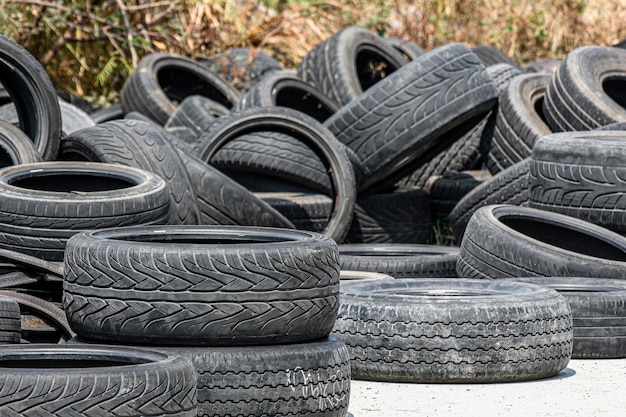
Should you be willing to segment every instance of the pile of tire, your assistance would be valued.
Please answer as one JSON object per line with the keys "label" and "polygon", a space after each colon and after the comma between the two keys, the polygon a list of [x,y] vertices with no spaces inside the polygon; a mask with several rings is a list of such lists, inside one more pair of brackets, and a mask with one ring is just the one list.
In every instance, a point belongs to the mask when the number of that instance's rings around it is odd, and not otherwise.
{"label": "pile of tire", "polygon": [[[31,342],[34,349],[0,348],[0,365],[25,370],[1,383],[26,394],[17,400],[13,390],[0,397],[0,409],[19,415],[32,408],[34,392],[48,392],[39,406],[51,415],[68,415],[100,403],[92,415],[314,415],[343,417],[347,413],[351,378],[420,382],[506,382],[551,377],[566,367],[571,357],[626,357],[622,308],[626,269],[624,143],[620,131],[626,115],[619,89],[626,53],[616,48],[587,47],[573,51],[561,62],[538,62],[521,68],[496,48],[450,43],[427,52],[410,42],[380,36],[359,27],[347,27],[310,50],[296,69],[288,70],[267,54],[237,48],[199,61],[163,52],[146,55],[127,79],[117,104],[98,111],[55,90],[43,69],[28,52],[7,38],[0,37],[0,79],[9,99],[0,109],[0,294],[11,301],[10,343]],[[77,384],[78,370],[50,383],[65,359],[92,377]],[[134,388],[117,404],[119,380],[134,378],[147,395]],[[434,229],[452,236],[452,246],[435,245]],[[174,388],[166,393],[156,390],[156,384]],[[22,327],[15,328],[18,309]],[[68,393],[56,402],[55,392]]]}

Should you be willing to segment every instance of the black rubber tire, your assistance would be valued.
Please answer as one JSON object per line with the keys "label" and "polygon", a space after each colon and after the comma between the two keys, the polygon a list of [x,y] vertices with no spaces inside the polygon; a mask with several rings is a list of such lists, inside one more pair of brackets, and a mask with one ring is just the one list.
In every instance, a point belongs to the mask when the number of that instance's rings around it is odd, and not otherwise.
{"label": "black rubber tire", "polygon": [[312,231],[323,233],[330,219],[333,203],[333,199],[323,194],[307,192],[278,192],[255,192],[255,195],[279,212],[293,224],[296,229]]}
{"label": "black rubber tire", "polygon": [[230,84],[242,93],[247,92],[257,82],[265,76],[270,74],[275,71],[280,71],[284,69],[278,60],[257,48],[232,48],[223,53],[215,54],[201,60],[201,63],[217,73]]}
{"label": "black rubber tire", "polygon": [[399,52],[400,52],[406,61],[409,62],[417,59],[426,53],[426,51],[415,43],[411,41],[409,41],[396,37],[384,37],[384,40]]}
{"label": "black rubber tire", "polygon": [[304,343],[264,345],[266,346],[158,348],[191,359],[198,374],[198,416],[206,417],[235,416],[291,416],[345,417],[350,397],[350,367],[349,354],[345,344],[333,336]]}
{"label": "black rubber tire", "polygon": [[71,160],[101,162],[117,164],[138,168],[155,173],[165,180],[170,195],[170,224],[199,224],[199,211],[189,177],[174,145],[169,133],[153,124],[134,120],[122,119],[101,123],[92,128],[84,129],[64,138],[61,145],[60,158],[66,160]]}
{"label": "black rubber tire", "polygon": [[67,240],[70,236],[84,230],[152,224],[165,224],[169,218],[169,203],[165,183],[156,175],[137,169],[110,164],[75,162],[43,162],[5,168],[0,171],[0,193],[4,196],[0,200],[0,248],[22,253],[50,261],[62,261]]}
{"label": "black rubber tire", "polygon": [[274,72],[265,76],[252,87],[240,100],[237,104],[236,109],[242,109],[252,107],[273,107],[278,106],[292,108],[310,116],[322,123],[339,110],[339,105],[316,87],[298,77],[294,72],[284,70]]}
{"label": "black rubber tire", "polygon": [[239,136],[224,144],[210,159],[210,164],[226,174],[237,173],[239,177],[244,174],[250,176],[250,181],[261,182],[267,177],[274,178],[296,184],[327,195],[332,195],[332,184],[331,179],[323,162],[313,149],[301,140],[285,133],[273,131],[256,131]]}
{"label": "black rubber tire", "polygon": [[326,127],[343,143],[354,151],[361,161],[365,173],[358,190],[378,191],[389,187],[464,135],[493,109],[497,101],[497,89],[482,63],[465,45],[456,43],[438,48],[409,63],[382,80],[340,110],[325,122]]}
{"label": "black rubber tire", "polygon": [[61,113],[56,93],[51,81],[42,65],[24,48],[4,35],[0,35],[0,81],[9,94],[17,111],[20,127],[32,141],[43,160],[53,160],[57,157],[61,136]]}
{"label": "black rubber tire", "polygon": [[76,415],[87,417],[105,416],[136,417],[144,416],[173,417],[195,417],[197,412],[197,379],[194,367],[187,358],[154,351],[99,345],[84,345],[34,344],[32,345],[0,346],[0,385],[6,388],[0,392],[0,414],[4,416],[28,416],[50,417]]}
{"label": "black rubber tire", "polygon": [[400,53],[382,37],[364,28],[351,26],[337,32],[313,48],[304,56],[297,69],[298,76],[305,81],[313,85],[342,107],[360,95],[365,91],[404,65],[406,61]]}
{"label": "black rubber tire", "polygon": [[456,267],[459,249],[454,247],[416,244],[343,244],[338,247],[342,270],[347,270],[383,273],[398,278],[456,277]]}
{"label": "black rubber tire", "polygon": [[572,315],[566,299],[554,290],[531,284],[501,280],[495,281],[441,278],[435,279],[411,279],[375,281],[347,287],[342,293],[340,310],[333,334],[346,343],[350,352],[353,379],[385,381],[433,383],[486,383],[531,380],[553,376],[566,367],[571,357],[572,349]]}
{"label": "black rubber tire", "polygon": [[563,214],[581,219],[601,226],[621,234],[626,234],[626,139],[623,131],[589,131],[585,132],[566,132],[549,135],[540,139],[535,146],[530,160],[529,183],[529,206],[535,208]]}
{"label": "black rubber tire", "polygon": [[475,211],[482,207],[493,204],[527,205],[529,197],[529,174],[530,158],[517,163],[495,175],[474,188],[463,197],[452,210],[448,216],[449,226],[457,244],[460,244],[466,229],[467,225]]}
{"label": "black rubber tire", "polygon": [[237,225],[296,228],[291,222],[268,204],[223,173],[197,158],[179,150],[179,155],[188,173],[192,187],[195,192],[198,206],[200,211],[200,224],[209,225]]}
{"label": "black rubber tire", "polygon": [[318,233],[274,228],[260,228],[240,226],[167,226],[159,227],[109,229],[105,231],[87,232],[73,236],[68,243],[65,260],[64,306],[73,330],[80,336],[93,339],[129,343],[172,345],[243,345],[300,342],[325,337],[330,333],[337,314],[339,285],[339,259],[335,242],[327,236]]}
{"label": "black rubber tire", "polygon": [[55,262],[44,260],[37,256],[33,256],[12,250],[0,249],[0,260],[10,262],[14,264],[16,269],[22,271],[46,273],[62,277],[64,272],[63,262]]}
{"label": "black rubber tire", "polygon": [[40,162],[41,158],[33,143],[23,131],[6,121],[0,120],[0,168],[16,165]]}
{"label": "black rubber tire", "polygon": [[21,337],[21,317],[19,304],[12,298],[0,293],[0,345],[19,344]]}
{"label": "black rubber tire", "polygon": [[333,135],[328,129],[311,117],[292,109],[279,107],[269,108],[256,107],[234,112],[217,120],[202,136],[201,141],[205,145],[198,153],[203,161],[208,161],[227,143],[245,134],[263,131],[275,131],[289,134],[309,146],[322,160],[331,179],[333,187],[332,197],[334,201],[332,215],[323,232],[339,242],[345,237],[351,222],[356,198],[355,175],[353,166],[344,147]]}
{"label": "black rubber tire", "polygon": [[204,65],[186,57],[165,53],[151,53],[142,58],[135,69],[127,79],[120,93],[122,105],[125,112],[136,111],[149,117],[163,126],[175,110],[178,103],[182,102],[187,97],[193,95],[201,95],[213,100],[229,109],[233,108],[239,98],[239,93],[217,74],[210,70]]}
{"label": "black rubber tire", "polygon": [[[484,148],[491,143],[496,120],[496,109],[494,109],[463,136],[454,142],[450,146],[414,171],[408,176],[399,181],[398,185],[424,187],[429,179],[434,176],[441,176],[449,172],[472,170],[482,167]],[[521,73],[517,68],[507,64],[497,64],[487,67],[486,71],[493,79],[500,96],[507,87],[511,80]]]}
{"label": "black rubber tire", "polygon": [[216,119],[229,113],[229,109],[212,100],[202,96],[194,95],[185,98],[170,117],[164,127],[171,133],[183,141],[177,141],[176,146],[185,150],[191,150],[196,146],[200,136]]}
{"label": "black rubber tire", "polygon": [[[78,130],[85,128],[94,126],[96,124],[90,116],[79,108],[62,100],[59,100],[59,109],[61,113],[62,136],[66,136]],[[12,103],[0,107],[0,119],[19,127],[19,119],[16,108]]]}
{"label": "black rubber tire", "polygon": [[459,202],[465,196],[484,181],[478,179],[466,172],[448,172],[440,176],[432,177],[427,185],[427,188],[432,216],[433,220],[444,220],[446,223],[451,212]]}
{"label": "black rubber tire", "polygon": [[517,281],[541,285],[554,289],[566,298],[571,308],[573,321],[573,347],[572,358],[579,359],[603,359],[626,358],[626,319],[623,307],[626,303],[626,281],[614,279],[581,278],[573,277],[535,277],[533,278],[511,278]]}
{"label": "black rubber tire", "polygon": [[536,61],[530,62],[525,64],[523,68],[523,73],[542,73],[555,74],[562,62],[562,59],[542,59]]}
{"label": "black rubber tire", "polygon": [[540,73],[522,74],[512,79],[507,88],[500,96],[499,104],[493,136],[489,148],[483,159],[487,168],[493,175],[530,156],[533,146],[540,137],[552,133],[552,129],[548,125],[544,113],[543,104],[547,88],[552,78],[550,74]]}
{"label": "black rubber tire", "polygon": [[470,278],[495,278],[543,276],[564,277],[569,276],[603,278],[623,277],[626,269],[626,238],[605,228],[569,216],[531,208],[506,205],[492,205],[478,209],[470,220],[462,240],[457,265],[457,273],[459,277]]}
{"label": "black rubber tire", "polygon": [[519,65],[510,57],[497,47],[489,45],[478,45],[472,48],[472,50],[481,60],[486,66],[490,66],[504,63],[520,69]]}
{"label": "black rubber tire", "polygon": [[412,187],[413,188],[401,188],[388,193],[365,194],[357,196],[353,218],[347,234],[341,243],[431,243],[433,239],[433,221],[428,194],[424,189]]}
{"label": "black rubber tire", "polygon": [[626,122],[626,100],[623,93],[623,86],[626,79],[626,50],[619,48],[596,46],[583,46],[575,49],[568,53],[556,72],[548,88],[544,102],[546,119],[554,132],[569,131],[581,131],[592,130],[605,125],[618,122]]}

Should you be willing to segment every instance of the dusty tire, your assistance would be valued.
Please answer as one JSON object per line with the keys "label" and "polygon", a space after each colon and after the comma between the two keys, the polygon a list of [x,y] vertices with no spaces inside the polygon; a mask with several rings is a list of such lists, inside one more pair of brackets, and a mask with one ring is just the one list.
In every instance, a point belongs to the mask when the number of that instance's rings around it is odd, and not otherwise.
{"label": "dusty tire", "polygon": [[3,168],[9,166],[32,163],[40,162],[41,158],[33,143],[23,131],[8,122],[0,121],[0,167]]}
{"label": "dusty tire", "polygon": [[450,44],[436,49],[409,63],[382,80],[340,110],[325,122],[325,126],[343,143],[354,151],[360,160],[364,171],[363,179],[358,186],[360,191],[380,191],[393,185],[396,181],[425,163],[471,129],[496,105],[497,89],[481,62],[464,44]]}
{"label": "dusty tire", "polygon": [[72,329],[81,337],[127,343],[171,345],[238,345],[301,342],[327,336],[332,328],[338,307],[339,275],[339,261],[336,245],[329,237],[317,233],[282,229],[235,226],[183,226],[179,227],[123,228],[74,235],[68,242],[65,259],[64,304]]}
{"label": "dusty tire", "polygon": [[103,123],[91,128],[83,129],[63,139],[59,157],[65,160],[88,161],[118,164],[143,169],[157,174],[165,181],[169,191],[170,201],[170,224],[199,224],[199,213],[188,175],[184,167],[168,133],[152,123],[134,120],[123,119]]}
{"label": "dusty tire", "polygon": [[593,223],[622,234],[626,234],[626,155],[626,140],[622,131],[589,131],[587,132],[565,132],[545,136],[538,141],[533,150],[530,160],[529,183],[529,207],[563,214],[581,219]]}
{"label": "dusty tire", "polygon": [[331,132],[313,118],[292,109],[276,107],[272,108],[257,107],[234,112],[228,116],[218,119],[202,136],[203,147],[198,153],[203,161],[210,161],[215,154],[223,145],[244,134],[265,131],[287,132],[313,149],[320,157],[331,179],[334,193],[331,197],[335,200],[331,218],[323,232],[339,242],[342,240],[347,232],[351,222],[356,198],[355,176],[353,166],[343,145],[335,138]]}
{"label": "dusty tire", "polygon": [[239,93],[218,75],[203,65],[189,58],[165,53],[152,53],[143,57],[126,81],[120,93],[122,105],[125,112],[136,111],[149,117],[161,125],[165,125],[176,108],[176,103],[191,95],[201,95],[213,100],[229,109],[233,108],[239,98]]}
{"label": "dusty tire", "polygon": [[580,277],[611,278],[622,276],[626,266],[626,238],[597,225],[564,215],[531,208],[505,205],[493,205],[480,208],[475,212],[469,222],[462,241],[457,266],[458,276],[468,278],[496,278],[550,276],[557,277],[575,276]]}
{"label": "dusty tire", "polygon": [[459,252],[458,248],[433,245],[407,244],[343,244],[338,247],[342,270],[383,273],[398,278],[456,277],[456,265]]}
{"label": "dusty tire", "polygon": [[566,367],[571,357],[572,349],[572,315],[566,299],[555,291],[541,286],[516,282],[454,279],[420,279],[384,280],[349,286],[343,291],[339,316],[332,334],[346,343],[350,352],[353,379],[384,381],[436,383],[486,383],[538,379],[553,376]]}
{"label": "dusty tire", "polygon": [[24,48],[5,36],[0,35],[0,81],[8,93],[17,111],[20,127],[32,141],[43,160],[53,160],[57,157],[61,136],[61,113],[56,93],[50,79],[41,64]]}
{"label": "dusty tire", "polygon": [[77,162],[45,162],[4,168],[0,173],[0,189],[3,197],[0,202],[0,248],[18,252],[52,261],[62,261],[66,243],[70,236],[84,230],[137,225],[164,224],[169,220],[169,204],[166,187],[162,179],[153,174],[138,169],[114,165]]}
{"label": "dusty tire", "polygon": [[168,120],[164,128],[181,140],[174,143],[177,147],[187,151],[191,151],[196,146],[200,136],[217,118],[230,113],[227,108],[203,96],[193,95],[185,98],[177,107]]}
{"label": "dusty tire", "polygon": [[360,27],[352,26],[339,31],[317,45],[304,56],[297,69],[297,73],[300,78],[316,87],[341,106],[345,105],[360,95],[369,88],[407,63],[400,53],[383,38],[368,30]]}
{"label": "dusty tire", "polygon": [[481,60],[486,66],[491,66],[500,64],[504,63],[510,65],[519,69],[519,65],[517,63],[501,50],[496,47],[489,45],[478,45],[472,48],[472,50]]}
{"label": "dusty tire", "polygon": [[20,309],[18,302],[4,294],[0,293],[0,345],[11,344],[20,344],[21,332]]}
{"label": "dusty tire", "polygon": [[29,346],[0,346],[0,385],[6,388],[0,392],[0,414],[8,416],[20,416],[35,415],[43,417],[59,417],[73,414],[88,417],[111,415],[123,417],[138,417],[148,415],[158,417],[195,417],[197,410],[197,381],[194,368],[188,359],[155,351],[106,346],[62,345],[37,344]]}

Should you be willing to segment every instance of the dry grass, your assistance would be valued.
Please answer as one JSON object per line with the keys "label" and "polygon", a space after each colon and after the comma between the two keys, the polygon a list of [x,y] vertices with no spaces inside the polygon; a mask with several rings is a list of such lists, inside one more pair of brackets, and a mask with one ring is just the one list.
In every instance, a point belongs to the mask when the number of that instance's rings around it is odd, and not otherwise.
{"label": "dry grass", "polygon": [[626,2],[595,0],[550,0],[505,2],[500,0],[366,0],[266,0],[259,2],[236,0],[157,1],[137,0],[110,0],[106,1],[76,0],[61,2],[42,0],[0,0],[0,27],[3,33],[23,45],[40,60],[50,75],[56,87],[99,104],[116,100],[125,79],[141,57],[151,52],[164,51],[199,58],[235,47],[259,48],[280,60],[285,67],[295,67],[312,47],[343,27],[357,24],[383,35],[400,37],[414,42],[428,50],[450,42],[463,42],[471,46],[481,44],[494,45],[520,63],[546,58],[561,58],[569,51],[581,45],[611,45],[626,37]]}

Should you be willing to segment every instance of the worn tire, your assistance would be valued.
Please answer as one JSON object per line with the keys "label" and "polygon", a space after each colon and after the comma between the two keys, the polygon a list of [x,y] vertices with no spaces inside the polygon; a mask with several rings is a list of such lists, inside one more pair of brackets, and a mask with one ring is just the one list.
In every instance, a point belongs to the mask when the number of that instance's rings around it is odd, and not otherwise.
{"label": "worn tire", "polygon": [[537,142],[530,158],[529,185],[529,207],[563,214],[581,219],[593,223],[622,234],[626,234],[626,139],[621,131],[588,131],[586,132],[565,132],[545,136]]}
{"label": "worn tire", "polygon": [[106,416],[135,417],[145,416],[164,417],[195,417],[197,410],[197,380],[194,368],[188,359],[155,351],[98,345],[73,345],[34,344],[35,345],[0,346],[0,385],[3,389],[0,393],[0,414],[4,416],[20,416],[57,417],[76,415],[87,417]]}
{"label": "worn tire", "polygon": [[579,359],[595,359],[626,358],[626,320],[623,307],[626,302],[626,280],[567,277],[558,278],[554,277],[536,277],[534,278],[511,278],[517,281],[531,283],[548,287],[557,291],[566,298],[571,308],[573,321],[573,347],[572,358]]}
{"label": "worn tire", "polygon": [[385,273],[395,278],[448,277],[456,277],[456,267],[459,249],[452,247],[432,245],[411,244],[343,244],[338,247],[342,270]]}
{"label": "worn tire", "polygon": [[283,229],[236,226],[181,226],[177,227],[123,228],[83,233],[72,237],[68,243],[65,258],[64,306],[73,330],[80,336],[93,339],[129,343],[172,345],[238,345],[301,342],[327,336],[332,328],[338,308],[339,274],[339,260],[336,245],[329,237],[317,233]]}
{"label": "worn tire", "polygon": [[61,136],[61,113],[56,93],[51,81],[42,65],[24,48],[4,35],[0,35],[0,82],[8,93],[17,111],[20,127],[32,141],[43,160],[53,160],[57,157]]}
{"label": "worn tire", "polygon": [[486,383],[518,381],[545,378],[556,374],[567,366],[572,354],[572,315],[566,299],[555,291],[541,286],[516,282],[440,278],[436,279],[411,279],[371,281],[363,284],[350,286],[343,290],[340,310],[333,334],[346,343],[350,352],[353,379],[402,382],[441,383]]}
{"label": "worn tire", "polygon": [[493,109],[497,100],[497,89],[482,63],[465,45],[456,43],[438,48],[409,63],[374,85],[357,99],[344,106],[333,116],[325,122],[325,126],[343,143],[354,151],[359,158],[365,174],[359,186],[360,191],[385,189],[421,165],[465,134]]}
{"label": "worn tire", "polygon": [[548,88],[544,102],[545,109],[544,113],[549,125],[554,132],[569,131],[581,131],[592,130],[607,124],[626,121],[626,100],[623,94],[623,84],[626,79],[626,51],[620,48],[596,46],[583,46],[569,52],[555,73]]}
{"label": "worn tire", "polygon": [[174,143],[177,147],[190,152],[196,146],[201,135],[216,119],[229,113],[229,109],[210,99],[203,96],[193,95],[185,98],[177,107],[168,120],[164,128],[181,140]]}
{"label": "worn tire", "polygon": [[8,122],[0,120],[0,168],[16,165],[40,162],[41,158],[33,143],[23,131]]}
{"label": "worn tire", "polygon": [[20,344],[21,334],[20,308],[18,302],[13,299],[12,298],[0,293],[0,345],[13,344]]}
{"label": "worn tire", "polygon": [[199,212],[188,174],[168,133],[154,124],[135,120],[122,119],[103,123],[91,128],[83,129],[63,139],[60,153],[60,157],[65,160],[89,161],[110,163],[139,168],[155,173],[165,180],[170,195],[170,216],[169,223],[174,224],[199,224]]}
{"label": "worn tire", "polygon": [[313,149],[320,157],[332,181],[334,202],[332,216],[323,232],[339,242],[345,237],[351,222],[356,198],[355,176],[353,166],[344,147],[333,135],[328,129],[311,117],[292,109],[279,107],[269,108],[257,107],[238,111],[219,119],[201,136],[204,146],[198,153],[203,161],[210,161],[217,152],[227,143],[245,134],[263,131],[287,132]]}
{"label": "worn tire", "polygon": [[357,26],[351,26],[337,32],[317,45],[306,54],[298,66],[297,73],[300,78],[316,87],[341,106],[345,105],[404,65],[406,61],[401,54],[383,38],[368,30]]}
{"label": "worn tire", "polygon": [[161,125],[165,125],[176,108],[176,103],[191,95],[201,95],[213,100],[229,109],[233,108],[239,98],[239,93],[217,74],[198,62],[186,57],[165,53],[153,53],[145,56],[140,60],[137,66],[127,79],[120,93],[122,106],[125,112],[136,111],[149,117]]}
{"label": "worn tire", "polygon": [[547,276],[559,277],[574,276],[581,277],[612,278],[623,276],[626,266],[626,238],[597,225],[564,215],[531,208],[506,205],[493,205],[480,208],[475,212],[469,222],[461,243],[460,253],[457,264],[457,273],[459,277],[472,278],[497,278]]}

